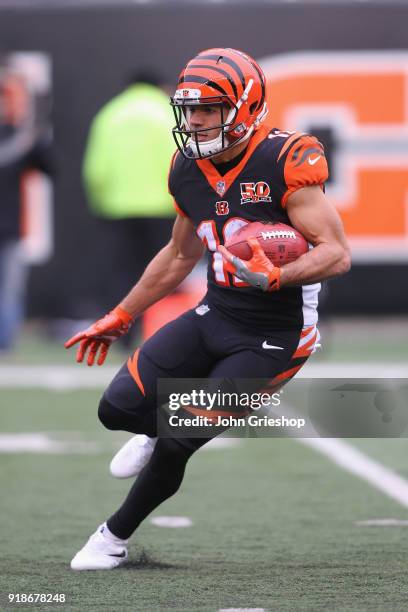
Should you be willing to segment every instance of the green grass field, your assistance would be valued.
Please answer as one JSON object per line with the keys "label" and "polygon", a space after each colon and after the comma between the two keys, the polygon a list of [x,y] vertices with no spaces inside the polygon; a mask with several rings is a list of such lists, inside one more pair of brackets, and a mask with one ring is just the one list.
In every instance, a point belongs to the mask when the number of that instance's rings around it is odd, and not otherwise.
{"label": "green grass field", "polygon": [[[407,504],[401,504],[309,447],[290,439],[270,439],[238,440],[236,446],[201,451],[190,461],[180,493],[157,509],[153,516],[187,516],[193,523],[191,527],[175,529],[155,526],[147,519],[132,539],[129,565],[111,572],[71,572],[68,562],[96,527],[113,512],[126,494],[130,481],[117,481],[108,474],[109,459],[129,435],[104,430],[95,416],[101,390],[20,388],[3,383],[0,393],[0,507],[1,511],[0,610],[14,609],[7,605],[7,593],[65,593],[66,604],[15,606],[26,610],[189,611],[215,612],[224,609],[260,609],[272,611],[361,611],[406,610],[408,600],[406,526],[363,526],[355,523],[375,519],[408,520]],[[408,439],[348,440],[351,445],[408,480]],[[73,363],[58,346],[27,339],[9,364]],[[361,353],[352,350],[352,336],[339,333],[331,338],[328,360],[355,360],[375,353],[374,344],[381,342],[381,336],[368,335],[360,343]],[[383,333],[390,340],[383,354],[384,360],[404,362],[403,333],[397,338]],[[117,351],[110,362],[119,363],[122,357]]]}
{"label": "green grass field", "polygon": [[[10,592],[64,592],[68,603],[51,609],[80,610],[192,610],[213,611],[225,608],[263,608],[267,610],[404,610],[408,595],[406,575],[406,535],[403,527],[356,527],[355,521],[390,517],[407,519],[406,509],[298,442],[287,439],[240,440],[238,447],[202,451],[191,460],[181,491],[156,511],[155,515],[189,516],[194,526],[178,529],[156,527],[146,520],[132,542],[129,566],[110,572],[72,573],[68,561],[98,524],[106,518],[125,495],[128,485],[126,481],[116,481],[108,475],[109,459],[126,435],[105,432],[94,417],[99,392],[90,391],[1,390],[1,423],[3,432],[48,432],[49,439],[68,444],[64,452],[2,454],[1,459],[1,609],[7,609],[4,596]],[[406,474],[407,440],[360,441],[363,450]]]}

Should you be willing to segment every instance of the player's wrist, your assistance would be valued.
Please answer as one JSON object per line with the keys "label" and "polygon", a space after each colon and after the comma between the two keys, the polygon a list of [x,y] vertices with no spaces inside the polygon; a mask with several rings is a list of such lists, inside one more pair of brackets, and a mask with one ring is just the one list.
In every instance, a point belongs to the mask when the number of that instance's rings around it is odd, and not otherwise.
{"label": "player's wrist", "polygon": [[130,325],[133,321],[134,317],[122,304],[118,304],[112,311],[112,313],[116,314],[122,322],[122,323],[126,325]]}
{"label": "player's wrist", "polygon": [[279,291],[282,285],[282,273],[280,268],[276,266],[274,266],[272,270],[269,272],[268,277],[269,286],[268,287],[268,292],[270,292]]}

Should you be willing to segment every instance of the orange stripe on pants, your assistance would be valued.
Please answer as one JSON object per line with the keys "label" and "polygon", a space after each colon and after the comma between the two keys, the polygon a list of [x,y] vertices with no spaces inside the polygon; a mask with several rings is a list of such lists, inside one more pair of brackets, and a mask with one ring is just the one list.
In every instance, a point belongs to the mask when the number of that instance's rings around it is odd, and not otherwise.
{"label": "orange stripe on pants", "polygon": [[144,396],[146,395],[144,387],[139,373],[138,366],[138,360],[140,349],[137,349],[132,358],[129,358],[127,362],[127,366],[130,373],[143,395]]}

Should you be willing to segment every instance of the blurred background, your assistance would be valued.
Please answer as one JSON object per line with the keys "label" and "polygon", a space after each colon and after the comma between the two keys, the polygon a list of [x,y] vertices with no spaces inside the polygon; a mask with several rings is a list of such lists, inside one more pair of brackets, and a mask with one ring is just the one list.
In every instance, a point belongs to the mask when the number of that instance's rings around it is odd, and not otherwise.
{"label": "blurred background", "polygon": [[[138,277],[151,255],[167,241],[175,215],[166,190],[167,167],[174,146],[169,132],[173,121],[167,99],[185,62],[205,47],[228,46],[247,51],[263,65],[268,81],[270,127],[313,132],[324,143],[331,173],[326,190],[341,214],[352,249],[354,266],[346,276],[324,284],[321,301],[322,348],[300,373],[312,377],[406,378],[408,371],[408,197],[408,3],[400,0],[0,0],[0,508],[1,512],[0,608],[6,609],[1,592],[61,592],[67,594],[67,610],[196,610],[202,612],[224,609],[327,610],[406,610],[406,535],[408,499],[407,438],[335,440],[219,440],[192,459],[181,491],[154,514],[188,517],[186,529],[162,528],[146,520],[132,546],[130,571],[106,576],[79,577],[70,572],[68,563],[76,550],[125,495],[129,484],[109,478],[107,465],[128,434],[105,431],[95,416],[100,394],[130,350],[167,320],[195,304],[206,288],[204,262],[173,295],[147,311],[127,345],[114,345],[103,368],[79,366],[62,342],[115,305]],[[392,409],[373,403],[372,416],[383,423],[393,421]]]}
{"label": "blurred background", "polygon": [[[352,339],[356,358],[388,358],[401,351],[400,340],[405,344],[408,335],[404,319],[408,305],[407,263],[408,257],[407,218],[408,161],[407,80],[408,63],[407,36],[401,25],[408,15],[404,2],[345,2],[212,1],[204,2],[173,1],[117,2],[58,0],[0,0],[1,86],[9,107],[23,106],[10,134],[4,133],[0,150],[3,175],[18,134],[26,148],[48,140],[45,162],[27,163],[20,186],[19,231],[23,241],[26,287],[19,302],[24,302],[24,334],[17,334],[10,344],[12,360],[33,351],[37,359],[43,344],[58,342],[117,303],[153,253],[167,240],[172,222],[173,210],[163,188],[156,190],[164,170],[157,169],[147,178],[142,162],[154,150],[164,169],[173,147],[171,138],[159,133],[149,137],[149,113],[142,113],[143,126],[133,123],[136,145],[122,144],[128,160],[126,171],[104,186],[102,178],[110,161],[98,159],[117,146],[107,127],[103,136],[91,134],[98,112],[138,80],[171,92],[184,62],[202,48],[220,45],[245,49],[261,63],[269,80],[269,123],[280,128],[314,132],[324,144],[332,173],[326,189],[342,215],[353,250],[353,268],[347,276],[326,284],[322,294],[321,318],[328,327],[326,337],[327,358],[337,348],[340,356]],[[147,336],[167,317],[187,308],[203,291],[204,276],[200,271],[166,304],[153,308],[143,322]],[[99,193],[118,188],[111,183],[133,175],[133,182],[124,198],[137,194],[133,211],[130,204],[120,211],[113,198],[107,204]],[[62,350],[52,353],[64,360]]]}

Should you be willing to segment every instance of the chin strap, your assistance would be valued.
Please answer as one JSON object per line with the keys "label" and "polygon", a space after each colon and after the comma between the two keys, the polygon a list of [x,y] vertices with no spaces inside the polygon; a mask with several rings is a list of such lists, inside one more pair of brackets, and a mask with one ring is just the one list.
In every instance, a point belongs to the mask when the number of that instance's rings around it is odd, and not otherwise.
{"label": "chin strap", "polygon": [[267,104],[265,101],[262,110],[258,116],[254,123],[254,128],[255,130],[258,129],[259,125],[263,122],[268,114],[268,109]]}

